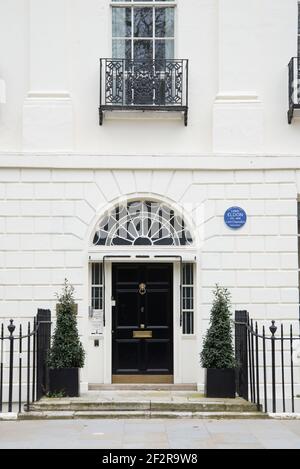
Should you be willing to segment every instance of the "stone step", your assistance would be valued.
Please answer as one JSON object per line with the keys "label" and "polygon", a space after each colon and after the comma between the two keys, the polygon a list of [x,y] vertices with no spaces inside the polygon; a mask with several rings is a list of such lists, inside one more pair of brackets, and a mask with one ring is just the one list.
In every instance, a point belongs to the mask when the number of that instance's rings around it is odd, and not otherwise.
{"label": "stone step", "polygon": [[53,412],[50,411],[46,412],[30,412],[19,414],[18,418],[21,420],[50,420],[63,419],[67,420],[74,419],[192,419],[206,419],[210,420],[233,419],[267,419],[268,415],[261,412],[184,412],[134,411],[112,411],[108,412],[102,411],[79,411],[75,412],[71,411],[65,411]]}
{"label": "stone step", "polygon": [[91,391],[197,391],[197,384],[112,384],[108,385],[98,384],[89,384],[88,388],[90,392]]}
{"label": "stone step", "polygon": [[171,413],[176,412],[208,412],[212,413],[221,412],[257,412],[256,405],[246,402],[236,401],[228,402],[224,401],[194,402],[148,401],[95,401],[89,401],[54,399],[44,399],[36,403],[30,405],[30,411],[37,412],[114,412],[131,412],[135,411],[146,412],[167,412]]}

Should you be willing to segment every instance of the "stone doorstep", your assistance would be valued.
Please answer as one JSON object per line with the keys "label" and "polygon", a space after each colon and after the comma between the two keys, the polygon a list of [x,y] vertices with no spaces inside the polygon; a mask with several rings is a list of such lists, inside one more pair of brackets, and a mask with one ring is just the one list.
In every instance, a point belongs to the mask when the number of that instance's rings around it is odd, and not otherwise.
{"label": "stone doorstep", "polygon": [[153,394],[148,392],[139,393],[122,391],[109,393],[105,392],[84,395],[79,398],[60,398],[56,399],[44,398],[30,406],[28,413],[23,413],[21,418],[134,418],[227,418],[248,418],[257,418],[258,414],[262,419],[264,414],[259,413],[255,405],[240,398],[232,399],[207,399],[200,394],[192,392],[158,393]]}
{"label": "stone doorstep", "polygon": [[90,391],[101,391],[99,392],[111,391],[115,392],[116,391],[153,391],[170,392],[174,391],[187,392],[197,392],[197,385],[192,384],[188,385],[184,384],[142,384],[144,385],[138,384],[113,384],[109,385],[97,384],[89,384],[88,389]]}
{"label": "stone doorstep", "polygon": [[18,413],[0,413],[0,421],[13,421],[18,419]]}
{"label": "stone doorstep", "polygon": [[30,411],[44,412],[52,411],[56,412],[63,411],[70,411],[74,412],[79,411],[108,411],[113,410],[128,411],[132,410],[145,411],[150,411],[151,407],[151,402],[149,401],[127,402],[129,401],[121,402],[85,402],[79,401],[49,402],[45,402],[41,401],[30,405]]}
{"label": "stone doorstep", "polygon": [[182,392],[172,393],[157,392],[155,393],[143,392],[139,393],[135,392],[121,392],[109,393],[105,392],[85,395],[77,398],[66,397],[60,398],[53,398],[43,397],[40,401],[33,403],[36,405],[61,405],[66,406],[74,404],[87,404],[85,405],[96,404],[125,403],[160,403],[183,404],[219,405],[221,404],[231,406],[237,405],[245,407],[249,405],[249,404],[254,405],[243,399],[238,397],[234,399],[220,398],[207,398],[200,394],[196,393],[180,393]]}
{"label": "stone doorstep", "polygon": [[186,401],[181,402],[167,401],[107,401],[98,401],[52,400],[47,400],[42,400],[30,406],[30,411],[36,412],[61,411],[71,411],[75,412],[80,411],[144,411],[191,412],[257,412],[256,405],[246,402],[232,402],[220,401],[216,402]]}
{"label": "stone doorstep", "polygon": [[271,413],[269,411],[268,416],[269,418],[277,420],[300,420],[300,413],[275,413],[277,414]]}
{"label": "stone doorstep", "polygon": [[198,419],[219,420],[223,419],[227,420],[232,419],[269,419],[268,415],[260,412],[201,412],[156,412],[134,411],[94,412],[83,411],[79,412],[66,411],[64,412],[31,412],[19,414],[18,419],[21,420],[54,420],[59,419],[63,420],[80,419],[159,419]]}

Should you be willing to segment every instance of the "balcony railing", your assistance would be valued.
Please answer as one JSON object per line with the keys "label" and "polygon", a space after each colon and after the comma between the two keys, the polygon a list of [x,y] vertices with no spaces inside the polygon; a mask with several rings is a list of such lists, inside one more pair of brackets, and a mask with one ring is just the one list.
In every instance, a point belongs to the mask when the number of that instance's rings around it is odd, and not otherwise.
{"label": "balcony railing", "polygon": [[289,71],[288,81],[289,93],[289,102],[288,119],[288,123],[291,124],[294,116],[295,109],[300,109],[300,59],[297,57],[293,57],[289,63],[288,67]]}
{"label": "balcony railing", "polygon": [[160,60],[144,61],[121,59],[100,59],[100,102],[99,113],[100,125],[103,124],[104,113],[107,111],[150,111],[179,112],[183,114],[185,124],[187,127],[188,119],[188,60]]}

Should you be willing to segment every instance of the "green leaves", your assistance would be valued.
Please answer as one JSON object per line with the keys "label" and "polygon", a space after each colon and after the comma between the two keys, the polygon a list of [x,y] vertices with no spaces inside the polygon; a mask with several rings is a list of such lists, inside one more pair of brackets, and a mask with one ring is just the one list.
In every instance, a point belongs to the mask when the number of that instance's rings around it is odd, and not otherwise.
{"label": "green leaves", "polygon": [[74,299],[74,287],[65,280],[62,294],[57,296],[59,302],[57,306],[57,321],[55,330],[53,335],[52,346],[48,358],[48,366],[53,369],[74,368],[82,368],[84,365],[85,353],[82,345],[80,341],[77,327],[76,306]]}
{"label": "green leaves", "polygon": [[200,355],[202,366],[205,368],[214,368],[218,369],[231,368],[235,368],[235,360],[231,324],[231,311],[230,294],[227,289],[216,285],[216,289],[214,291],[214,299],[211,312],[210,325],[204,340],[203,350]]}

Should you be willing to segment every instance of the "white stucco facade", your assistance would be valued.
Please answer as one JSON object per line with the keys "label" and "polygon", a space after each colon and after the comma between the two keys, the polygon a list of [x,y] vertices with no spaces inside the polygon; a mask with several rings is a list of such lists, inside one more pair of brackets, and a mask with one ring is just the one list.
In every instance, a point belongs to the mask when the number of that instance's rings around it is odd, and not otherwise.
{"label": "white stucco facade", "polygon": [[[87,353],[86,365],[82,372],[82,385],[111,383],[111,277],[112,259],[106,263],[106,325],[99,337],[100,347],[95,347],[94,325],[88,315],[91,300],[90,263],[106,254],[130,254],[134,263],[138,254],[156,255],[179,255],[195,265],[195,334],[183,335],[180,323],[180,266],[176,259],[169,260],[174,266],[173,290],[174,346],[174,382],[203,384],[203,374],[199,362],[202,339],[208,325],[213,289],[216,283],[229,288],[234,310],[249,310],[251,317],[267,325],[273,319],[298,325],[299,311],[298,215],[297,204],[300,191],[300,122],[296,115],[291,125],[287,123],[288,97],[287,65],[291,57],[297,55],[298,0],[176,0],[175,57],[189,59],[189,119],[186,128],[179,113],[129,112],[106,113],[102,128],[98,120],[99,90],[99,57],[112,57],[111,2],[106,0],[1,0],[0,7],[0,322],[14,317],[24,321],[34,316],[38,307],[55,311],[56,295],[66,277],[74,285],[82,340]],[[93,245],[92,236],[101,217],[121,200],[158,200],[182,211],[189,225],[194,242],[192,247],[149,250],[135,247],[125,249],[101,248]],[[247,224],[239,230],[232,230],[224,224],[224,213],[231,206],[241,206],[248,214]]]}

